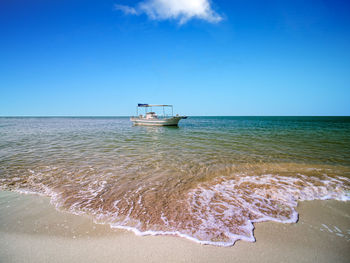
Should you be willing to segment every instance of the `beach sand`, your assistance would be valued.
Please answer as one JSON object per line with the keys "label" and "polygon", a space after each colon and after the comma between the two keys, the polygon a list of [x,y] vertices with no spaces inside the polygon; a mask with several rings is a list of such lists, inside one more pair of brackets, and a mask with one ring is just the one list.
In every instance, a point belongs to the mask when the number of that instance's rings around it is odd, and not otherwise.
{"label": "beach sand", "polygon": [[239,241],[232,247],[218,247],[198,244],[180,237],[170,236],[137,236],[130,232],[122,230],[113,230],[107,225],[94,224],[90,218],[57,211],[50,203],[48,198],[36,195],[29,195],[0,191],[0,262],[215,262],[219,263],[224,262],[350,262],[350,202],[331,201],[317,201],[301,202],[297,209],[299,213],[299,222],[295,224],[285,224],[270,222],[255,224],[255,243]]}

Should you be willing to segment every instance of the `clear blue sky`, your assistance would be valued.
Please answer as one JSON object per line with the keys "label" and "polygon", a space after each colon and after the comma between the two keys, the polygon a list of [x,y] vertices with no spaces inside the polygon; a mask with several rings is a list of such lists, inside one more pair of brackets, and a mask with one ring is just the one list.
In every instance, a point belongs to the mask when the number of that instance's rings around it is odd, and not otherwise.
{"label": "clear blue sky", "polygon": [[191,115],[350,115],[350,2],[333,0],[273,0],[269,1],[255,0],[200,0],[193,3],[210,4],[204,12],[200,7],[184,6],[173,2],[159,6],[160,0],[129,1],[125,0],[39,0],[23,1],[0,1],[0,116],[24,115],[29,116],[64,115],[112,116],[133,115],[136,103],[157,103],[174,104],[176,113]]}

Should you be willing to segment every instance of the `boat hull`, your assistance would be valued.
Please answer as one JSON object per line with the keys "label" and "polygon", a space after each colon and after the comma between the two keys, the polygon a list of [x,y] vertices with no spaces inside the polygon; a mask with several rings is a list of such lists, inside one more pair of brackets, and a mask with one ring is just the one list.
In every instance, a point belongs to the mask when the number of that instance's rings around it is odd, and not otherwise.
{"label": "boat hull", "polygon": [[171,117],[173,118],[155,119],[150,119],[134,118],[130,118],[134,125],[153,126],[178,126],[179,121],[183,118],[181,117]]}

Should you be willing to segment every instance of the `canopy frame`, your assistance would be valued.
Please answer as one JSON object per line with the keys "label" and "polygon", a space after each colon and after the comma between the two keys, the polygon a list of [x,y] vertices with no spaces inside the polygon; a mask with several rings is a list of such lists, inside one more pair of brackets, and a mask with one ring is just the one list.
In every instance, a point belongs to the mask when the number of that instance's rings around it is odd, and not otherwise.
{"label": "canopy frame", "polygon": [[145,115],[147,114],[148,110],[148,108],[151,108],[151,113],[152,111],[152,107],[162,107],[163,109],[163,115],[165,118],[165,107],[169,107],[171,108],[172,114],[171,116],[173,116],[173,105],[161,105],[147,104],[143,104],[139,103],[136,108],[136,116],[139,116],[139,108],[145,108]]}

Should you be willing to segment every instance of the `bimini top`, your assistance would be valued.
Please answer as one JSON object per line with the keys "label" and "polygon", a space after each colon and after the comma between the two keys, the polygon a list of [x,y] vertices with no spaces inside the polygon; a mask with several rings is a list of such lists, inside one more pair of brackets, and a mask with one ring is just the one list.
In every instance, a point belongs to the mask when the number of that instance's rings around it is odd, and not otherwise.
{"label": "bimini top", "polygon": [[143,104],[138,104],[138,107],[172,107],[172,105],[157,105]]}

